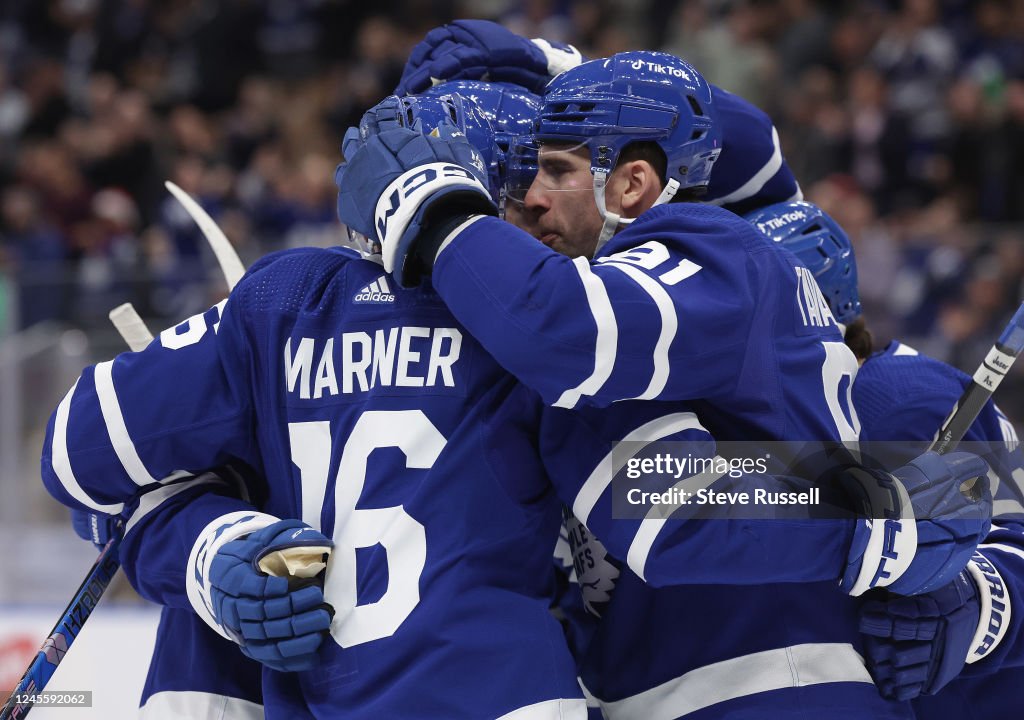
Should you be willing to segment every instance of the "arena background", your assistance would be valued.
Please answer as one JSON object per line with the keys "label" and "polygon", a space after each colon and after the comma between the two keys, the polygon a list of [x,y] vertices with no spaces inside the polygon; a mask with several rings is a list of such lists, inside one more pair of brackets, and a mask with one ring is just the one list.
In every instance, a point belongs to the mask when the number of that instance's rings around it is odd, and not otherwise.
{"label": "arena background", "polygon": [[[65,511],[47,497],[38,479],[38,459],[46,418],[82,368],[124,349],[105,316],[112,307],[130,300],[157,331],[223,298],[226,287],[199,231],[162,186],[170,178],[201,200],[248,262],[273,249],[340,242],[332,178],[342,131],[395,86],[408,51],[430,28],[457,17],[496,18],[520,34],[572,42],[591,58],[637,48],[670,50],[692,62],[709,80],[754,102],[773,116],[786,156],[807,197],[838,218],[856,245],[864,310],[879,347],[893,337],[970,372],[1024,296],[1024,0],[825,2],[802,0],[535,0],[531,2],[408,0],[4,0],[0,5],[0,549],[0,688],[9,686],[96,554],[72,535]],[[148,617],[121,581],[102,612],[145,626]],[[1017,421],[1024,417],[1024,368],[1019,365],[997,394],[1001,406]],[[131,648],[103,654],[126,666],[143,662],[149,640],[141,630]]]}

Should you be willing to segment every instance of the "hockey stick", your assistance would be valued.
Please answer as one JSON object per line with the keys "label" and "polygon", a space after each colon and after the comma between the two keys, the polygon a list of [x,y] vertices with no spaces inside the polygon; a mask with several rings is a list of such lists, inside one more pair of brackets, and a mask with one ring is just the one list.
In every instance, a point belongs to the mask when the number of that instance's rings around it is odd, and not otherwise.
{"label": "hockey stick", "polygon": [[[117,550],[122,538],[118,533],[105,546],[60,619],[51,631],[34,661],[30,665],[0,713],[0,720],[13,720],[25,717],[32,706],[32,696],[43,690],[120,566],[117,556]],[[110,319],[131,350],[137,351],[144,349],[154,337],[130,302],[116,308],[109,313]]]}
{"label": "hockey stick", "polygon": [[120,535],[115,535],[105,546],[70,602],[0,712],[0,720],[19,720],[26,716],[35,703],[36,697],[44,689],[99,601],[103,593],[120,566],[117,555],[121,540]]}
{"label": "hockey stick", "polygon": [[[117,553],[122,537],[116,534],[105,546],[37,655],[0,711],[0,720],[19,720],[27,715],[34,703],[33,696],[42,692],[120,566]],[[233,247],[213,220],[191,197],[175,184],[168,181],[166,187],[181,203],[200,228],[213,250],[230,290],[244,274],[245,269]],[[155,338],[132,304],[126,303],[109,312],[110,320],[132,351],[141,351]]]}
{"label": "hockey stick", "polygon": [[1017,357],[1024,349],[1024,303],[1023,302],[1011,319],[1009,323],[974,374],[971,383],[961,396],[940,429],[936,439],[929,449],[939,454],[944,454],[952,450],[965,434],[1003,379]]}
{"label": "hockey stick", "polygon": [[191,196],[171,181],[166,181],[165,186],[182,205],[199,227],[209,243],[226,279],[229,290],[233,288],[245,273],[245,268],[230,242],[216,223]]}
{"label": "hockey stick", "polygon": [[111,310],[108,316],[113,324],[132,351],[139,351],[145,348],[154,338],[152,334],[134,307],[131,303],[126,303]]}
{"label": "hockey stick", "polygon": [[[245,268],[230,242],[216,223],[184,190],[171,181],[165,181],[165,186],[182,205],[202,231],[216,257],[230,291],[245,273]],[[142,350],[155,338],[131,303],[126,303],[110,311],[109,318],[132,351]]]}

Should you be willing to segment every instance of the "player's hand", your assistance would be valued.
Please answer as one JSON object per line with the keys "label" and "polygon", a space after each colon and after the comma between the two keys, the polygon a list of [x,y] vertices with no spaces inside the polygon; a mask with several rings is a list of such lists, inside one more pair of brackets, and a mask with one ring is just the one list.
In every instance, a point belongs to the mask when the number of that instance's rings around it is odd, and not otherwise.
{"label": "player's hand", "polygon": [[71,509],[71,523],[76,534],[81,538],[92,542],[98,549],[102,549],[110,539],[121,533],[121,524],[119,519],[114,516]]}
{"label": "player's hand", "polygon": [[[868,667],[883,697],[900,701],[909,700],[923,694],[935,694],[959,674],[967,662],[985,657],[1002,637],[1006,625],[1002,615],[1009,606],[999,574],[983,555],[976,553],[968,569],[962,572],[950,583],[929,593],[908,597],[885,594],[881,600],[870,600],[861,607],[860,630],[865,636],[864,645]],[[984,604],[979,589],[987,596]],[[980,577],[984,586],[974,580]]]}
{"label": "player's hand", "polygon": [[551,77],[583,62],[579,51],[570,45],[539,40],[530,40],[515,34],[496,23],[484,20],[465,19],[434,29],[413,49],[395,93],[401,95],[421,92],[435,84],[449,80],[466,79],[480,79],[513,83],[540,94]]}
{"label": "player's hand", "polygon": [[417,129],[393,128],[366,136],[351,130],[346,134],[343,148],[347,161],[337,168],[335,179],[339,189],[338,212],[340,220],[351,228],[380,243],[385,270],[392,273],[402,287],[414,287],[431,267],[439,246],[445,235],[469,215],[481,214],[496,215],[498,210],[487,189],[487,180],[479,154],[460,132],[442,125],[437,135],[427,136]]}
{"label": "player's hand", "polygon": [[299,520],[282,520],[246,536],[226,543],[218,550],[209,567],[214,619],[248,656],[277,671],[290,672],[312,669],[319,661],[318,650],[328,631],[334,611],[324,600],[322,575],[309,577],[267,575],[260,567],[266,558],[279,558],[282,553],[298,547],[320,556],[328,553],[333,545],[331,540]]}
{"label": "player's hand", "polygon": [[925,593],[951,582],[966,565],[978,544],[988,532],[991,522],[992,500],[987,477],[988,464],[971,453],[959,452],[943,455],[927,452],[893,473],[855,469],[844,472],[844,483],[850,491],[859,494],[869,520],[858,521],[841,586],[851,595],[859,595],[872,588],[881,587],[902,595]]}

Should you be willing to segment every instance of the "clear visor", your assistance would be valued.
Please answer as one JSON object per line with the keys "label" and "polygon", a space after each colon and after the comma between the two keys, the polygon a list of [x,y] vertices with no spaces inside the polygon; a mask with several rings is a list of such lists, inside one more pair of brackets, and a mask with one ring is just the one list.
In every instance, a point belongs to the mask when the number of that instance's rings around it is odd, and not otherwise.
{"label": "clear visor", "polygon": [[574,192],[584,190],[593,191],[593,177],[590,171],[590,152],[587,141],[574,144],[570,143],[541,142],[529,136],[514,139],[509,151],[505,194],[508,201],[523,204],[527,193],[535,183],[543,190],[553,192]]}

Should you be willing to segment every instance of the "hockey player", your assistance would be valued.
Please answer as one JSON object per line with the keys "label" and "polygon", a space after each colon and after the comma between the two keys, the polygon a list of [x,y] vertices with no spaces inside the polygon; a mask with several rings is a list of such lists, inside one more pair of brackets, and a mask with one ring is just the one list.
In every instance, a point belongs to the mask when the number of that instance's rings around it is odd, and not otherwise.
{"label": "hockey player", "polygon": [[[569,717],[582,710],[569,658],[547,610],[546,580],[559,514],[535,453],[537,404],[457,324],[430,289],[394,289],[377,265],[342,250],[296,250],[272,256],[255,265],[226,302],[162,334],[149,348],[88,369],[54,414],[42,465],[48,489],[69,505],[130,514],[124,554],[152,557],[152,563],[126,562],[141,593],[194,610],[266,665],[264,695],[267,716],[333,716],[343,707],[348,717]],[[548,466],[571,476],[607,463],[608,445],[594,429],[613,420],[604,412],[590,426],[561,413],[544,421]],[[440,123],[435,137],[400,132],[412,157],[440,154],[468,183],[456,189],[486,196],[486,160]],[[618,409],[635,429],[659,439],[708,439],[691,412],[668,414],[655,403],[622,403]],[[839,539],[823,537],[823,556],[833,560],[791,570],[858,576],[869,558],[866,535],[849,526]],[[612,529],[602,474],[589,471],[578,484],[593,505],[592,522],[624,556],[632,548],[642,521],[621,532]],[[229,458],[248,463],[268,480],[249,489],[259,505],[242,502],[217,480],[174,471],[220,465]],[[940,476],[975,476],[983,465],[964,457],[945,464],[927,460],[902,474],[913,498]],[[314,562],[308,581],[287,582],[279,551],[305,546],[316,559],[333,544],[326,584],[320,589]],[[959,550],[923,548],[897,582],[920,587],[945,572]],[[663,560],[660,534],[641,543],[652,578],[670,577],[683,563]],[[717,558],[694,560],[707,573],[724,570]],[[793,566],[781,551],[769,561],[781,569]]]}
{"label": "hockey player", "polygon": [[[265,665],[264,702],[269,717],[385,717],[572,717],[582,705],[570,660],[547,608],[547,571],[560,517],[551,497],[511,498],[499,486],[486,455],[494,439],[486,427],[515,383],[457,325],[431,292],[394,289],[377,264],[342,250],[303,249],[270,256],[256,264],[226,302],[164,333],[145,350],[87,370],[54,416],[43,472],[50,489],[67,501],[109,513],[130,511],[123,554],[150,557],[148,563],[125,562],[134,586],[145,596],[193,610]],[[278,549],[307,544],[317,552],[334,543],[325,587],[315,576],[295,584],[254,570],[260,559]],[[268,482],[249,491],[261,501],[258,509],[208,481],[156,482],[183,468],[214,467],[229,459],[247,462]],[[463,143],[451,146],[469,165],[483,165],[481,155]],[[515,632],[494,632],[498,618]]]}
{"label": "hockey player", "polygon": [[[460,185],[455,172],[403,151],[404,137],[368,138],[362,148],[346,147],[351,185],[343,184],[338,211],[347,224],[381,236],[385,266],[400,283],[412,284],[430,270],[434,287],[459,319],[501,363],[557,407],[599,406],[630,398],[669,400],[695,399],[704,424],[723,437],[817,439],[855,436],[854,421],[845,415],[838,394],[845,373],[847,387],[856,368],[822,299],[814,308],[783,305],[792,298],[814,297],[816,286],[792,273],[797,264],[728,212],[684,202],[656,208],[681,188],[698,191],[705,185],[718,150],[710,91],[695,70],[676,58],[657,53],[627,53],[567,70],[548,85],[538,126],[538,172],[523,205],[542,243],[487,216],[487,209],[468,200],[468,190],[449,206],[433,202]],[[680,591],[661,609],[711,606],[728,613],[732,627],[724,643],[714,622],[679,629],[680,640],[647,667],[622,670],[609,647],[602,657],[617,668],[596,691],[606,710],[627,718],[655,704],[657,713],[674,717],[704,710],[713,714],[739,709],[775,712],[796,702],[846,717],[899,716],[876,695],[854,643],[859,643],[853,611],[831,583],[800,587],[794,614],[807,624],[800,601],[834,616],[814,618],[800,635],[790,625],[750,612],[751,607],[776,607],[793,590],[775,584],[745,589],[741,603],[734,587]],[[714,655],[729,658],[719,679],[726,685],[731,671],[747,675],[751,681],[703,698],[695,686]],[[810,689],[766,669],[777,656],[820,687]],[[572,505],[586,525],[593,505],[582,493]],[[613,235],[621,217],[642,215],[629,229]],[[679,697],[653,690],[662,684],[684,687]],[[747,569],[751,583],[767,582],[753,563]],[[627,145],[638,140],[652,141],[637,157]],[[682,641],[700,631],[717,633],[703,642]],[[578,256],[573,262],[542,245],[552,245]],[[667,177],[656,169],[658,151],[665,153]],[[616,591],[612,604],[631,594]],[[850,577],[843,587],[859,590]],[[793,645],[796,637],[817,640]],[[641,567],[633,577],[640,588]]]}
{"label": "hockey player", "polygon": [[[996,524],[965,570],[951,584],[921,596],[866,602],[860,626],[866,634],[869,665],[882,693],[901,700],[920,696],[914,703],[919,720],[1001,715],[1024,705],[1020,682],[1024,674],[1024,625],[1024,485],[1024,461],[1013,426],[990,399],[963,439],[975,450],[982,446],[993,470]],[[855,257],[848,237],[829,215],[811,203],[797,202],[774,205],[748,215],[749,220],[808,264],[838,321],[846,327],[846,339],[863,363],[853,388],[853,399],[861,420],[863,440],[883,442],[894,462],[914,454],[931,440],[970,381],[970,377],[895,340],[875,354],[859,303]]]}
{"label": "hockey player", "polygon": [[[540,39],[528,40],[491,21],[465,19],[434,29],[413,49],[395,93],[399,95],[423,92],[440,83],[460,82],[486,77],[502,86],[519,86],[533,93],[541,93],[554,76],[583,62],[581,54],[572,46]],[[777,130],[765,113],[742,98],[709,83],[717,121],[721,128],[721,151],[702,201],[726,208],[738,214],[772,203],[803,199],[800,189],[782,154]],[[532,128],[525,127],[521,132],[528,135]]]}

